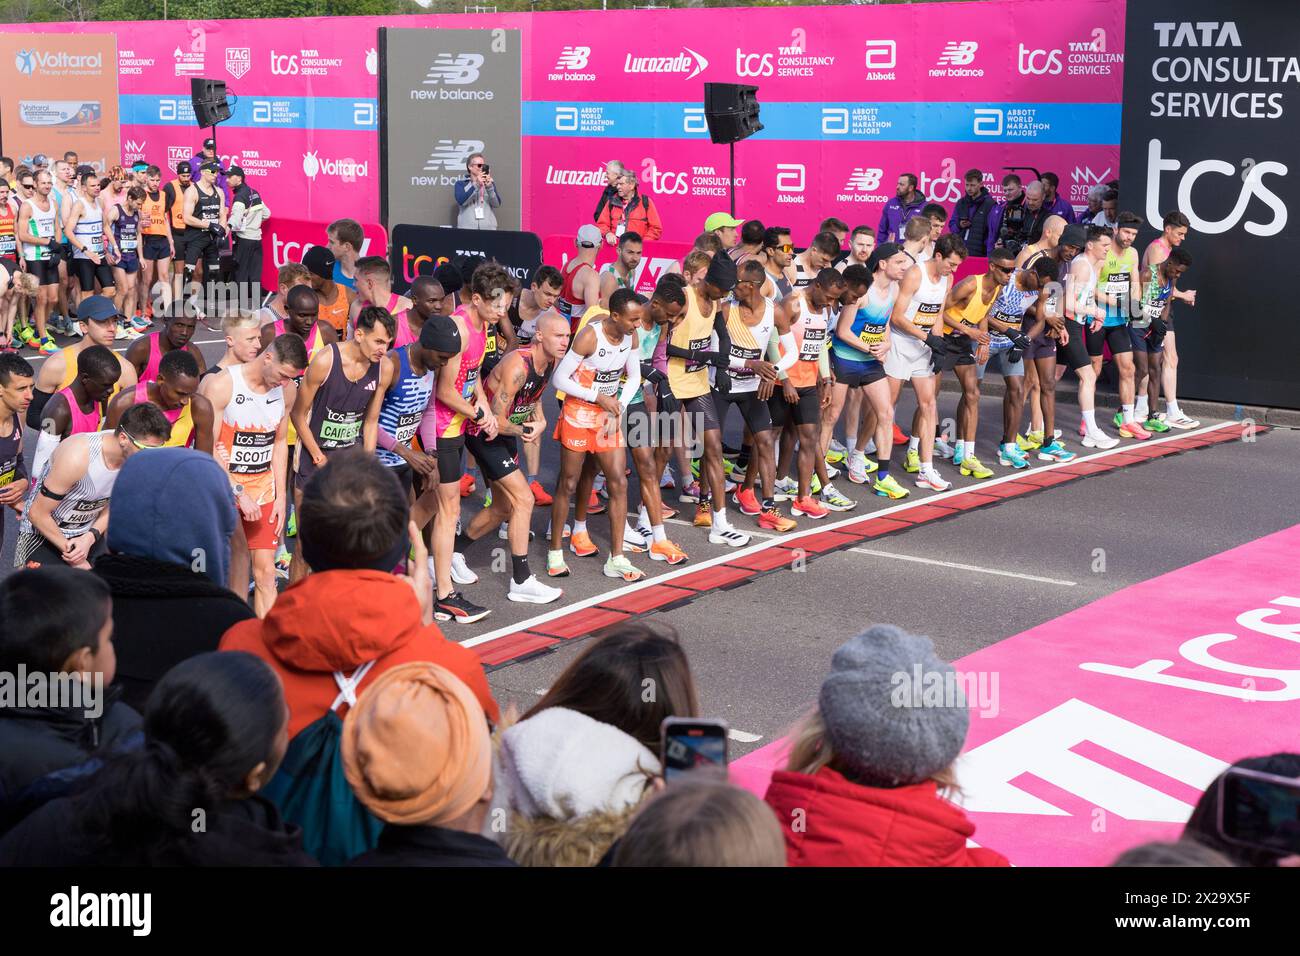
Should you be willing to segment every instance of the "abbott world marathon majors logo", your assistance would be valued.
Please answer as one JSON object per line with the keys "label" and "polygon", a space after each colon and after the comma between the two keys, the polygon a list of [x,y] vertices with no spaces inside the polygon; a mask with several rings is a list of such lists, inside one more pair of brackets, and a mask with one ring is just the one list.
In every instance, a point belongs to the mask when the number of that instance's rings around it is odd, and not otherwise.
{"label": "abbott world marathon majors logo", "polygon": [[791,31],[789,42],[777,48],[775,52],[753,53],[739,49],[735,50],[736,74],[739,78],[757,77],[816,77],[819,69],[825,70],[834,66],[836,56],[813,54],[808,50],[807,35],[805,29],[797,28]]}
{"label": "abbott world marathon majors logo", "polygon": [[14,61],[16,70],[26,76],[97,76],[103,73],[103,54],[75,54],[64,51],[49,51],[37,49],[23,49],[16,52]]}
{"label": "abbott world marathon majors logo", "polygon": [[423,167],[422,174],[410,176],[410,185],[418,187],[445,187],[453,185],[463,178],[467,169],[466,163],[471,155],[484,150],[484,141],[461,139],[457,140],[441,139],[435,145]]}
{"label": "abbott world marathon majors logo", "polygon": [[420,87],[410,90],[410,100],[433,100],[452,101],[467,100],[490,101],[494,99],[494,92],[489,89],[482,90],[469,88],[479,81],[486,57],[478,53],[440,53],[432,60]]}
{"label": "abbott world marathon majors logo", "polygon": [[565,46],[558,55],[552,72],[548,73],[547,80],[554,82],[591,82],[597,79],[596,74],[587,70],[592,50],[587,46]]}
{"label": "abbott world marathon majors logo", "polygon": [[1109,76],[1123,65],[1123,52],[1110,52],[1107,48],[1107,35],[1105,29],[1099,27],[1092,30],[1088,38],[1067,42],[1066,48],[1044,49],[1028,47],[1023,43],[1018,43],[1017,67],[1020,74],[1039,76],[1047,75],[1098,76]]}
{"label": "abbott world marathon majors logo", "polygon": [[625,54],[624,72],[631,74],[651,73],[672,74],[679,74],[685,79],[692,79],[706,70],[710,64],[702,55],[688,47],[683,47],[682,52],[674,56],[636,56],[630,53]]}

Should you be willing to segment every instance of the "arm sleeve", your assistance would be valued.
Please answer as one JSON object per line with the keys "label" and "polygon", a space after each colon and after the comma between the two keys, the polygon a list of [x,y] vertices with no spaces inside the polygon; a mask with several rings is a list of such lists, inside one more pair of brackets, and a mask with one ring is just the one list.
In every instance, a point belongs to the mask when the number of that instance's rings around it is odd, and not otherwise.
{"label": "arm sleeve", "polygon": [[824,340],[819,354],[818,361],[819,377],[826,378],[830,377],[829,346],[829,337]]}
{"label": "arm sleeve", "polygon": [[625,379],[619,397],[619,403],[625,410],[630,403],[632,399],[641,388],[641,374],[639,352],[634,346],[630,351],[625,368]]}
{"label": "arm sleeve", "polygon": [[[435,452],[437,446],[436,407],[436,378],[435,387],[431,393],[425,409],[422,415],[418,430],[421,445],[425,452],[431,455]],[[380,428],[381,435],[384,430]]]}
{"label": "arm sleeve", "polygon": [[59,438],[42,430],[39,435],[33,460],[32,473],[37,476],[42,476],[45,467],[54,452],[61,442]]}
{"label": "arm sleeve", "polygon": [[738,368],[744,368],[745,360],[734,357],[731,352],[731,343],[724,306],[720,304],[715,313],[713,328],[713,337],[717,344],[714,350],[729,358],[729,367]]}
{"label": "arm sleeve", "polygon": [[[553,374],[551,384],[556,390],[588,402],[595,402],[598,394],[595,388],[581,385],[573,378],[583,358],[571,349],[565,355]],[[639,366],[637,377],[639,383]]]}
{"label": "arm sleeve", "polygon": [[33,389],[33,398],[27,409],[26,418],[26,425],[33,430],[40,431],[41,429],[43,411],[49,400],[53,397],[53,393],[49,393],[38,389]]}
{"label": "arm sleeve", "polygon": [[391,451],[396,447],[397,443],[395,437],[386,430],[381,423],[377,428],[377,446],[381,449]]}
{"label": "arm sleeve", "polygon": [[[798,361],[798,353],[793,332],[788,332],[778,337],[773,335],[769,343],[769,355],[777,357],[776,366],[779,378],[785,378],[784,372]],[[777,343],[784,350],[784,354],[779,354]]]}

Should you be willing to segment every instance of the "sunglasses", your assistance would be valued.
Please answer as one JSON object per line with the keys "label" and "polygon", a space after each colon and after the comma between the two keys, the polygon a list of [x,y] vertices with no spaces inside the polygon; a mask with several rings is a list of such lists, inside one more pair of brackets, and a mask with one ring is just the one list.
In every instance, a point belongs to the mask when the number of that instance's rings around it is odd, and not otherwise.
{"label": "sunglasses", "polygon": [[138,450],[148,450],[163,447],[156,445],[148,445],[143,443],[124,429],[120,429],[121,433],[127,437],[135,447]]}
{"label": "sunglasses", "polygon": [[20,182],[20,187],[24,189],[35,189],[35,182]]}
{"label": "sunglasses", "polygon": [[792,253],[794,249],[793,245],[789,243],[772,247],[774,249],[787,253]]}

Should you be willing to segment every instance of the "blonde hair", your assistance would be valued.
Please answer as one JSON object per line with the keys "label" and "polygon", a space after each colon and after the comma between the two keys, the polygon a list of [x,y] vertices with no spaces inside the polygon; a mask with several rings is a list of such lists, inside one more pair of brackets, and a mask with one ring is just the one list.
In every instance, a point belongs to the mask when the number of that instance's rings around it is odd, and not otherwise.
{"label": "blonde hair", "polygon": [[[804,717],[791,734],[791,746],[786,771],[812,776],[825,767],[829,767],[854,782],[853,774],[845,769],[837,759],[827,735],[827,729],[819,707],[814,706]],[[951,800],[962,795],[953,766],[949,766],[929,778],[939,787],[939,795]]]}
{"label": "blonde hair", "polygon": [[310,284],[312,274],[306,266],[300,263],[289,262],[279,268],[277,275],[277,282],[279,286],[287,286],[291,287],[299,283]]}
{"label": "blonde hair", "polygon": [[254,313],[245,314],[236,312],[225,317],[222,321],[222,327],[224,332],[228,333],[237,329],[248,328],[255,328],[260,327],[260,318]]}
{"label": "blonde hair", "polygon": [[786,866],[786,846],[781,827],[772,809],[755,795],[728,783],[723,777],[696,770],[668,784],[664,791],[646,802],[621,839],[613,860],[613,866],[678,867],[777,867]]}

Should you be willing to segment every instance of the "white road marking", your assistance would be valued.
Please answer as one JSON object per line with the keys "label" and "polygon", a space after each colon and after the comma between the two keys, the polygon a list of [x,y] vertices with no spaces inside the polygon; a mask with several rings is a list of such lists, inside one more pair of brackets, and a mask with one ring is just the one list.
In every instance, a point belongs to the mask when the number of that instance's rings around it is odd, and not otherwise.
{"label": "white road marking", "polygon": [[753,743],[763,739],[762,735],[753,734],[741,731],[733,728],[728,730],[728,736],[730,739],[740,743]]}
{"label": "white road marking", "polygon": [[1063,586],[1076,586],[1077,582],[1062,580],[1016,572],[977,566],[935,559],[902,554],[886,551],[856,547],[845,550],[855,553],[945,567],[955,569],[1016,578],[1031,581]]}
{"label": "white road marking", "polygon": [[[620,597],[712,567],[718,566],[775,547],[775,542],[765,541],[744,548],[736,549],[726,548],[717,556],[698,563],[689,563],[671,571],[611,590],[493,630],[458,643],[466,647],[476,647]],[[962,494],[1021,479],[1025,474],[1017,469],[1006,475],[981,482],[977,485],[954,487],[948,491],[910,500],[875,511],[850,513],[845,519],[791,532],[782,538],[787,542],[872,518],[884,517]],[[1079,457],[1068,463],[1060,462],[1043,465],[1031,471],[1041,473],[1088,461],[1099,461],[1114,455],[1126,453],[1134,446],[1122,444],[1114,448]],[[1149,440],[1142,445],[1151,446],[1228,428],[1241,428],[1240,423],[1230,421]]]}

